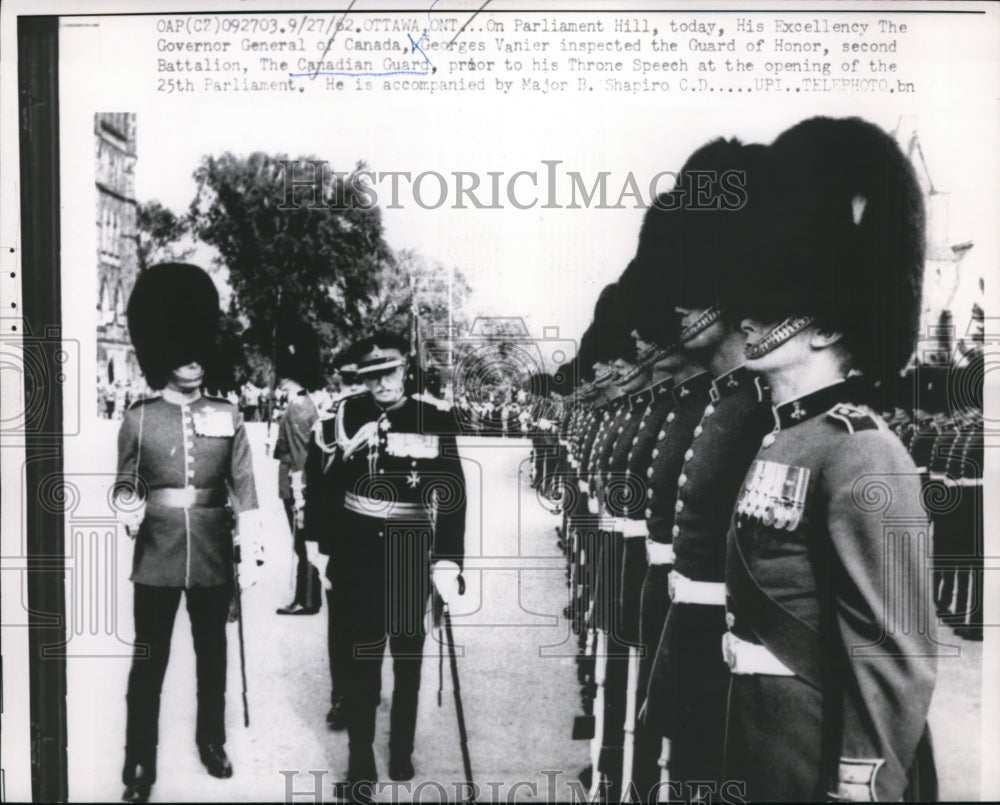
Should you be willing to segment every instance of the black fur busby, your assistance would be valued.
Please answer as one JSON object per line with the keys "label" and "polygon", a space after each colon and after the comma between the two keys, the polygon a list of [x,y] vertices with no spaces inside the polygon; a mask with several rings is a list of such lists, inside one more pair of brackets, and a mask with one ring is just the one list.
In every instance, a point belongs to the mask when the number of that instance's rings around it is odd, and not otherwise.
{"label": "black fur busby", "polygon": [[140,367],[150,388],[161,389],[166,386],[172,370],[195,361],[202,365],[206,375],[205,386],[214,387],[221,372],[218,341],[220,325],[219,297],[213,281],[204,270],[194,265],[179,263],[164,263],[149,267],[138,276],[127,306],[129,332]]}
{"label": "black fur busby", "polygon": [[906,364],[914,349],[920,313],[925,245],[923,197],[912,166],[893,138],[877,126],[858,118],[835,119],[819,117],[801,122],[780,135],[771,147],[778,170],[768,231],[767,257],[759,274],[751,281],[761,292],[742,294],[744,309],[762,321],[776,322],[792,314],[813,316],[816,325],[841,334],[851,367],[878,381],[891,377]]}
{"label": "black fur busby", "polygon": [[635,343],[630,334],[632,327],[629,321],[629,314],[617,283],[611,283],[602,289],[595,306],[592,326],[595,331],[594,362],[610,363],[616,359],[621,358],[631,361],[635,360]]}
{"label": "black fur busby", "polygon": [[599,359],[597,355],[597,342],[598,338],[593,321],[580,338],[577,356],[573,359],[577,361],[578,373],[579,382],[591,382],[594,378],[593,366]]}
{"label": "black fur busby", "polygon": [[659,196],[647,212],[641,229],[636,257],[623,275],[620,284],[629,289],[630,307],[634,302],[641,336],[666,347],[677,339],[679,321],[674,311],[676,307],[699,309],[721,304],[736,275],[754,273],[760,258],[758,217],[762,215],[770,196],[763,190],[772,168],[766,146],[742,144],[738,139],[715,139],[695,151],[683,166],[674,189]]}
{"label": "black fur busby", "polygon": [[275,333],[275,370],[278,378],[294,380],[307,390],[314,391],[324,386],[324,381],[319,340],[315,330],[307,323],[297,318],[288,317],[278,322]]}

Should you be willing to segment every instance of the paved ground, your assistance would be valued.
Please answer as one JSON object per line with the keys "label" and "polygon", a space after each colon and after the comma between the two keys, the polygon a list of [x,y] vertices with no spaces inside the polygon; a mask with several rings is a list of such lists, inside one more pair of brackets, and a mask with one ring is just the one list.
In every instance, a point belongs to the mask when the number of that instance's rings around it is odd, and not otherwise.
{"label": "paved ground", "polygon": [[[484,801],[567,801],[573,792],[566,785],[588,761],[587,743],[570,741],[571,722],[579,707],[569,628],[561,616],[566,594],[554,529],[559,519],[545,510],[527,486],[528,442],[470,439],[461,444],[470,493],[467,546],[468,588],[463,605],[454,612],[455,638],[462,650],[459,666],[473,768]],[[326,731],[329,683],[325,643],[326,615],[288,619],[273,612],[291,597],[291,543],[276,493],[276,464],[265,456],[263,425],[250,425],[259,490],[270,534],[267,574],[245,597],[246,648],[251,722],[248,730],[242,724],[236,628],[229,628],[228,749],[236,771],[232,780],[214,780],[202,770],[194,744],[194,661],[186,613],[179,611],[164,690],[161,720],[159,779],[153,791],[153,801],[332,801],[332,784],[347,766],[346,736]],[[68,659],[70,795],[72,801],[112,801],[119,798],[131,622],[130,545],[124,535],[95,549],[92,511],[86,509],[93,495],[85,494],[71,519],[91,549],[88,567],[103,566],[107,582],[69,586],[70,622],[82,612]],[[977,798],[979,775],[981,645],[957,640],[946,631],[945,636],[961,653],[941,663],[941,678],[932,713],[943,799]],[[442,707],[437,707],[438,645],[432,637],[427,643],[415,757],[418,777],[406,788],[385,788],[379,800],[440,802],[442,784],[453,801],[462,766],[447,662]],[[72,446],[67,466],[99,478],[113,470],[116,423],[103,423]],[[386,663],[376,751],[380,769],[385,774],[391,665]],[[76,549],[72,561],[85,565],[86,551]],[[94,620],[95,607],[108,614]]]}

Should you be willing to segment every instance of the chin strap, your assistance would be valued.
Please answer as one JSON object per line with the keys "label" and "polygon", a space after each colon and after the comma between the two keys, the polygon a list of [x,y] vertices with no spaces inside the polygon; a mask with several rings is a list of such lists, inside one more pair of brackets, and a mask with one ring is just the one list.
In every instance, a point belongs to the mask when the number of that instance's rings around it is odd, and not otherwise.
{"label": "chin strap", "polygon": [[744,350],[747,359],[758,359],[769,353],[812,324],[814,317],[802,315],[788,317],[755,342],[746,344]]}
{"label": "chin strap", "polygon": [[723,314],[723,310],[721,306],[717,305],[713,305],[707,309],[690,325],[681,331],[678,341],[682,344],[687,342],[694,338],[706,330],[720,319]]}

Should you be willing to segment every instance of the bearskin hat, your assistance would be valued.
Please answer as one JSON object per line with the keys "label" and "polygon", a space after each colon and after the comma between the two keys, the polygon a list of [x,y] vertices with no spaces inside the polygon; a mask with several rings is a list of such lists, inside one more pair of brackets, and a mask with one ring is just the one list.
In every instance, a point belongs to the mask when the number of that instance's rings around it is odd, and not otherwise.
{"label": "bearskin hat", "polygon": [[633,362],[635,358],[635,343],[629,334],[634,327],[629,324],[628,312],[624,304],[617,283],[611,283],[602,289],[595,306],[592,326],[595,331],[595,349],[594,362],[609,363],[620,357]]}
{"label": "bearskin hat", "polygon": [[212,388],[221,370],[218,344],[220,324],[219,295],[212,280],[204,270],[194,265],[179,263],[163,263],[146,268],[138,277],[128,302],[127,315],[130,337],[135,348],[137,360],[150,388],[161,389],[165,387],[172,371],[178,367],[196,361],[202,365],[206,375],[205,384]]}
{"label": "bearskin hat", "polygon": [[674,189],[659,196],[646,214],[641,231],[636,261],[641,275],[645,272],[648,298],[661,300],[661,316],[672,315],[675,306],[694,309],[707,308],[718,303],[736,273],[753,273],[758,259],[756,216],[761,215],[768,197],[762,191],[770,170],[768,149],[764,146],[743,144],[739,140],[718,138],[694,151],[683,166]]}
{"label": "bearskin hat", "polygon": [[779,136],[771,147],[778,170],[772,188],[772,209],[767,226],[767,254],[760,271],[748,279],[757,292],[737,288],[737,306],[760,321],[777,322],[792,314],[812,316],[817,326],[842,335],[841,343],[849,354],[851,366],[876,382],[890,378],[907,363],[915,346],[921,301],[925,242],[923,197],[912,166],[893,138],[877,126],[858,118],[835,119],[819,117],[800,122]]}
{"label": "bearskin hat", "polygon": [[275,334],[275,369],[277,377],[293,380],[309,391],[315,391],[324,385],[319,339],[314,329],[307,323],[295,317],[287,317],[277,323]]}

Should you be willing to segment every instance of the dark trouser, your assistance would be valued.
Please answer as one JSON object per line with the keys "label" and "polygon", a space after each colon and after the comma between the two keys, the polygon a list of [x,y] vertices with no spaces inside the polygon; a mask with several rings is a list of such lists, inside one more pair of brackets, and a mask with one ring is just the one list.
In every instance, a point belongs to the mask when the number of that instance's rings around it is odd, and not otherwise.
{"label": "dark trouser", "polygon": [[[726,632],[725,607],[673,602],[670,608],[652,675],[666,688],[660,698],[669,708],[666,719],[670,741],[670,778],[675,794],[685,799],[721,801],[726,712],[730,673],[722,654],[722,636]],[[699,784],[708,787],[699,793]]]}
{"label": "dark trouser", "polygon": [[197,720],[195,740],[199,745],[211,743],[224,744],[226,739],[224,723],[227,655],[226,626],[232,592],[231,585],[192,588],[162,587],[134,584],[135,652],[129,678],[127,695],[126,758],[123,782],[129,785],[136,763],[144,768],[143,780],[151,784],[155,779],[161,690],[170,652],[170,645],[176,612],[183,590],[190,619],[196,657],[197,689]]}
{"label": "dark trouser", "polygon": [[413,751],[425,630],[424,616],[429,595],[428,555],[431,533],[427,522],[404,527],[357,515],[346,527],[355,532],[340,543],[330,562],[332,589],[329,596],[331,638],[331,659],[341,666],[337,685],[345,700],[350,750],[349,776],[352,781],[377,780],[372,744],[375,736],[376,712],[380,701],[383,657],[387,643],[393,658],[394,685],[390,721],[390,752],[396,757],[408,757]]}
{"label": "dark trouser", "polygon": [[320,579],[318,572],[309,561],[306,546],[306,542],[301,529],[296,529],[293,499],[282,499],[291,532],[293,536],[293,548],[296,558],[296,579],[293,603],[311,609],[320,609],[322,600]]}
{"label": "dark trouser", "polygon": [[624,553],[624,538],[620,532],[602,532],[602,543],[595,589],[594,612],[595,627],[606,633],[606,657],[598,657],[596,661],[605,663],[603,730],[598,768],[611,784],[610,795],[616,798],[620,791],[622,777],[628,658],[628,645],[623,641],[620,599],[620,586]]}
{"label": "dark trouser", "polygon": [[823,801],[829,799],[823,765],[823,694],[797,677],[761,675],[733,675],[730,686],[725,747],[724,777],[728,782],[745,784],[745,791],[730,792],[746,801],[786,802]]}
{"label": "dark trouser", "polygon": [[650,565],[642,586],[640,608],[640,635],[642,654],[640,661],[637,694],[640,707],[644,701],[646,705],[646,721],[636,723],[633,775],[636,790],[644,795],[660,781],[659,759],[661,755],[664,730],[658,702],[649,698],[649,684],[654,660],[662,631],[670,608],[669,587],[668,581],[673,565]]}

